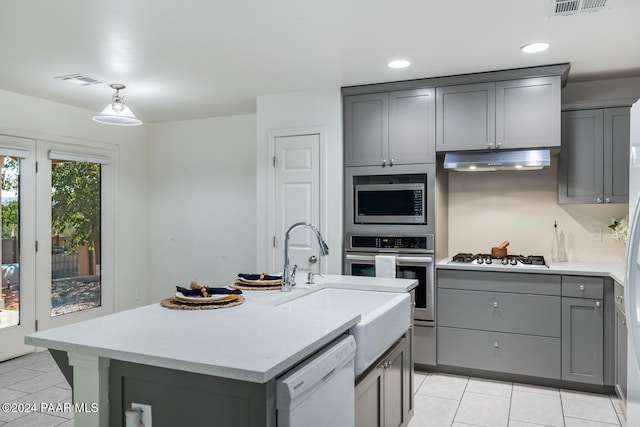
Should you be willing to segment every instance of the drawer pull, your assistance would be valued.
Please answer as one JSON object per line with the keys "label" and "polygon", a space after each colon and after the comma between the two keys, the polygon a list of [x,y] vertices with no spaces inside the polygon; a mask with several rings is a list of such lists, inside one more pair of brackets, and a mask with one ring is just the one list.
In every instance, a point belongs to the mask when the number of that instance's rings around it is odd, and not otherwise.
{"label": "drawer pull", "polygon": [[626,320],[622,320],[622,325],[626,325]]}
{"label": "drawer pull", "polygon": [[580,285],[579,288],[580,291],[584,291],[585,290],[585,286],[584,285]]}
{"label": "drawer pull", "polygon": [[494,302],[493,305],[494,308],[498,308],[498,302]]}
{"label": "drawer pull", "polygon": [[596,307],[600,307],[601,306],[601,302],[600,301],[596,301]]}
{"label": "drawer pull", "polygon": [[493,346],[495,347],[493,348],[498,348],[499,346],[499,345],[498,341],[494,341]]}
{"label": "drawer pull", "polygon": [[624,297],[622,295],[618,295],[615,297],[619,300],[620,300]]}

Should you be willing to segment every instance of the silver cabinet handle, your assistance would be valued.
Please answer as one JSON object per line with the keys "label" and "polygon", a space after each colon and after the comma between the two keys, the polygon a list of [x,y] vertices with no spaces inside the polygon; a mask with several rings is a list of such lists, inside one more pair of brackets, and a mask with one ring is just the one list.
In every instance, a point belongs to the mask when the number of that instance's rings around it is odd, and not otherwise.
{"label": "silver cabinet handle", "polygon": [[624,297],[622,295],[618,295],[615,297],[619,300],[620,300]]}
{"label": "silver cabinet handle", "polygon": [[498,341],[494,341],[493,346],[495,347],[493,348],[498,348],[499,346],[499,345]]}
{"label": "silver cabinet handle", "polygon": [[601,302],[600,301],[596,301],[596,307],[600,307],[601,306]]}
{"label": "silver cabinet handle", "polygon": [[596,199],[597,203],[602,203],[603,201],[604,200],[600,197],[599,197]]}
{"label": "silver cabinet handle", "polygon": [[493,302],[493,306],[494,308],[498,308],[498,302],[496,301],[497,302]]}
{"label": "silver cabinet handle", "polygon": [[580,285],[579,288],[580,291],[584,291],[585,290],[585,286],[584,285]]}
{"label": "silver cabinet handle", "polygon": [[317,262],[318,258],[314,255],[313,255],[309,257],[308,261],[313,264],[315,264]]}
{"label": "silver cabinet handle", "polygon": [[622,323],[622,325],[626,325],[626,320],[623,320]]}
{"label": "silver cabinet handle", "polygon": [[605,203],[611,203],[611,199],[610,197],[606,197],[605,199]]}
{"label": "silver cabinet handle", "polygon": [[501,148],[502,146],[502,144],[503,143],[499,142],[496,144],[497,148]]}
{"label": "silver cabinet handle", "polygon": [[493,143],[489,143],[488,146],[488,148],[492,149],[495,148],[495,144]]}
{"label": "silver cabinet handle", "polygon": [[387,160],[385,159],[383,159],[381,167],[382,166],[383,168],[387,166]]}
{"label": "silver cabinet handle", "polygon": [[389,166],[392,167],[393,167],[394,163],[394,159],[392,157],[390,160]]}

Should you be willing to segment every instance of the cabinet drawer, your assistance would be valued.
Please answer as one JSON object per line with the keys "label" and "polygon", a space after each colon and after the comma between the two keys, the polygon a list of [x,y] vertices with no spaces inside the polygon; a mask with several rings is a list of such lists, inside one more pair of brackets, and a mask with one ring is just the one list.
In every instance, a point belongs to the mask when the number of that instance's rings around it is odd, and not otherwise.
{"label": "cabinet drawer", "polygon": [[442,326],[502,332],[561,337],[561,298],[557,296],[534,295],[447,289],[438,289],[438,325]]}
{"label": "cabinet drawer", "polygon": [[561,342],[560,338],[534,336],[442,327],[438,327],[438,341],[437,346],[438,364],[541,377],[559,379],[561,374]]}
{"label": "cabinet drawer", "polygon": [[596,299],[603,299],[604,279],[595,277],[571,276],[562,276],[562,296],[569,297]]}
{"label": "cabinet drawer", "polygon": [[450,270],[438,269],[437,288],[461,289],[529,294],[548,295],[560,295],[561,275],[516,273],[469,270]]}
{"label": "cabinet drawer", "polygon": [[614,292],[615,302],[616,306],[620,309],[623,314],[625,313],[624,289],[624,288],[620,283],[616,282],[613,283],[615,283],[614,288]]}

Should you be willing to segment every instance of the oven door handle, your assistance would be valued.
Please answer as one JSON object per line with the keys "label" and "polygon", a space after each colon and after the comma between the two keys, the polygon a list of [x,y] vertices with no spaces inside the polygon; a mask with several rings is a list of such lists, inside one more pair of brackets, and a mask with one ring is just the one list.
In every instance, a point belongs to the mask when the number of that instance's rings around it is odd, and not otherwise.
{"label": "oven door handle", "polygon": [[347,254],[346,257],[347,260],[362,261],[375,261],[375,256],[365,255],[357,255]]}
{"label": "oven door handle", "polygon": [[399,264],[430,264],[434,262],[433,257],[416,257],[400,256],[396,258],[396,263]]}

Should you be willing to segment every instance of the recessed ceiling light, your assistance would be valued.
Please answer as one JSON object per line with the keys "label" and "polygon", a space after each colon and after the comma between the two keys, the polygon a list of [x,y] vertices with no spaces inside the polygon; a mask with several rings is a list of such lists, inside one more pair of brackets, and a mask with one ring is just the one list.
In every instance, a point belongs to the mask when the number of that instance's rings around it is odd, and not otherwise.
{"label": "recessed ceiling light", "polygon": [[397,60],[394,60],[388,63],[389,68],[399,69],[408,67],[411,65],[410,61],[401,59]]}
{"label": "recessed ceiling light", "polygon": [[535,42],[537,43],[532,43],[525,45],[520,48],[522,52],[527,53],[534,53],[541,52],[549,48],[551,44],[544,42]]}

